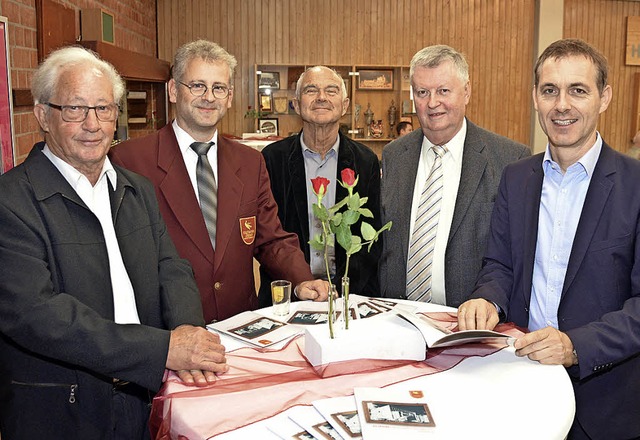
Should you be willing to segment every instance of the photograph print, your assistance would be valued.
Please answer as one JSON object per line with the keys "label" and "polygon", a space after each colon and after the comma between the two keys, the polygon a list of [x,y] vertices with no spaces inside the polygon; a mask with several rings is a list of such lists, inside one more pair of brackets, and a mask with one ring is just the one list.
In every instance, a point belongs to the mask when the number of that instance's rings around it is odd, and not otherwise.
{"label": "photograph print", "polygon": [[436,426],[434,422],[428,407],[426,404],[417,404],[377,401],[362,401],[365,418],[368,423],[409,426],[426,427]]}
{"label": "photograph print", "polygon": [[331,416],[334,420],[344,431],[348,433],[351,438],[361,437],[362,433],[361,427],[357,411],[346,411],[348,412],[343,412],[331,414]]}
{"label": "photograph print", "polygon": [[247,339],[253,339],[275,330],[286,324],[265,317],[254,320],[241,326],[228,330],[228,332]]}
{"label": "photograph print", "polygon": [[326,323],[328,320],[328,312],[312,311],[308,311],[300,310],[295,312],[293,316],[287,322],[291,324],[308,325],[312,325]]}

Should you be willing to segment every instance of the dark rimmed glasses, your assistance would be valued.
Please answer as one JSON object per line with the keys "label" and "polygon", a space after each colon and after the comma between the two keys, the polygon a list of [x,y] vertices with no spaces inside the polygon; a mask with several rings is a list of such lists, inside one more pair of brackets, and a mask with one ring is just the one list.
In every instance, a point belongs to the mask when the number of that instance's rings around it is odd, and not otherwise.
{"label": "dark rimmed glasses", "polygon": [[[178,81],[178,83],[188,88],[193,96],[200,97],[205,96],[210,88],[206,84],[197,82],[188,84]],[[228,97],[230,92],[230,88],[224,85],[214,84],[211,88],[213,95],[216,99],[224,99]]]}
{"label": "dark rimmed glasses", "polygon": [[64,122],[81,122],[85,121],[90,110],[94,110],[95,113],[98,120],[104,122],[112,122],[116,120],[118,116],[118,107],[116,104],[112,104],[93,106],[69,105],[59,105],[48,102],[43,103],[50,107],[61,111],[61,115]]}

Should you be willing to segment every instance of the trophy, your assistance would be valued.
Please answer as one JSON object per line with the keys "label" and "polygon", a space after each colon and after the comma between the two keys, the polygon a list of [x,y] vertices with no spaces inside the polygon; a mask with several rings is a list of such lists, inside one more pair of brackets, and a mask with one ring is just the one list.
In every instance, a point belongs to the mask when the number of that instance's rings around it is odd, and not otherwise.
{"label": "trophy", "polygon": [[395,138],[395,132],[394,128],[397,122],[397,108],[396,108],[394,100],[393,101],[392,99],[390,108],[388,110],[389,133],[389,138]]}
{"label": "trophy", "polygon": [[367,109],[364,114],[365,114],[365,123],[367,127],[367,137],[371,137],[372,131],[372,126],[374,114],[372,110],[371,111],[370,103],[368,103],[368,105]]}

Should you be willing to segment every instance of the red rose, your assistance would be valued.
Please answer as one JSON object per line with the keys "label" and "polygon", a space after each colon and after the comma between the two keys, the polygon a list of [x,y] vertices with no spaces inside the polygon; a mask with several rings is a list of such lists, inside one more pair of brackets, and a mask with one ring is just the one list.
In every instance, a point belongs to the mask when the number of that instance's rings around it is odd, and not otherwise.
{"label": "red rose", "polygon": [[354,185],[356,176],[355,177],[355,172],[351,169],[350,168],[346,168],[341,171],[341,175],[342,181],[344,184],[350,187]]}
{"label": "red rose", "polygon": [[326,194],[327,188],[330,182],[329,180],[323,177],[319,176],[311,180],[312,184],[314,193],[317,195],[322,196]]}

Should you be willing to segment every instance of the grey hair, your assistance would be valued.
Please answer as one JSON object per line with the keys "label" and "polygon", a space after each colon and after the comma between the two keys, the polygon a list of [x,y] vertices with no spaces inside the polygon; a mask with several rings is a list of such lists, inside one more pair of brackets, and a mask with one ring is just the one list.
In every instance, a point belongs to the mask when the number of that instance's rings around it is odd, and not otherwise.
{"label": "grey hair", "polygon": [[416,67],[421,67],[434,68],[439,66],[444,62],[448,60],[452,62],[461,80],[466,84],[469,80],[469,67],[467,61],[463,55],[451,47],[446,45],[432,45],[424,48],[417,52],[413,57],[410,64],[410,78],[412,79]]}
{"label": "grey hair", "polygon": [[70,68],[82,65],[88,65],[101,71],[110,80],[113,90],[113,95],[115,103],[119,104],[124,96],[125,90],[125,85],[124,81],[113,66],[108,62],[100,58],[98,54],[88,49],[78,46],[69,46],[54,51],[40,64],[33,76],[31,91],[35,104],[49,102],[56,89],[60,76],[66,72]]}
{"label": "grey hair", "polygon": [[181,81],[186,70],[188,64],[192,59],[200,58],[209,63],[219,61],[226,63],[229,69],[230,79],[232,81],[237,62],[236,58],[216,43],[206,40],[200,39],[185,44],[178,48],[174,57],[172,69],[172,76],[174,80]]}
{"label": "grey hair", "polygon": [[332,72],[339,81],[341,85],[342,98],[343,102],[347,97],[347,93],[346,86],[342,77],[336,70],[325,66],[318,65],[318,66],[309,67],[301,74],[297,81],[296,86],[295,95],[297,100],[299,101],[301,97],[303,80],[307,73],[313,70],[326,69]]}

